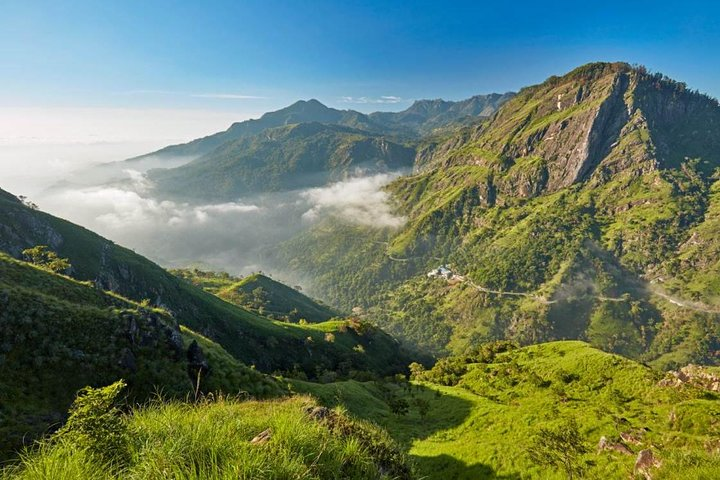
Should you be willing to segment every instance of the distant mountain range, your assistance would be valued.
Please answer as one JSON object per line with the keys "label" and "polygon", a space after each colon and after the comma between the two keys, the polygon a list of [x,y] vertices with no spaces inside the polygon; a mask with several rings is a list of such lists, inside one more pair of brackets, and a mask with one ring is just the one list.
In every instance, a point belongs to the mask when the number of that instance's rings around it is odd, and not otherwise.
{"label": "distant mountain range", "polygon": [[433,128],[441,127],[471,117],[488,117],[503,103],[514,95],[510,92],[505,94],[478,95],[465,100],[456,102],[440,100],[419,100],[406,110],[399,112],[378,112],[367,115],[353,110],[340,110],[327,107],[316,99],[302,100],[282,109],[264,114],[258,119],[253,119],[232,124],[227,130],[183,144],[169,146],[157,151],[129,160],[136,161],[148,156],[169,157],[197,157],[208,153],[225,143],[261,133],[266,129],[301,123],[314,122],[345,126],[370,133],[392,135],[402,137],[412,137],[427,132]]}
{"label": "distant mountain range", "polygon": [[147,174],[155,186],[154,193],[161,196],[186,200],[234,200],[241,196],[265,192],[273,192],[316,187],[354,175],[412,169],[415,153],[414,149],[389,140],[384,137],[340,125],[315,122],[306,122],[266,129],[261,133],[229,141],[191,162],[175,168],[152,170]]}
{"label": "distant mountain range", "polygon": [[515,94],[501,94],[479,95],[463,101],[421,100],[402,112],[378,112],[367,115],[353,110],[339,110],[327,107],[317,100],[299,101],[285,108],[264,114],[261,118],[235,123],[224,131],[183,144],[170,146],[152,153],[102,167],[104,171],[132,168],[143,170],[149,166],[161,167],[149,172],[158,195],[184,200],[231,200],[243,195],[318,186],[361,173],[374,173],[412,168],[417,144],[424,135],[488,117]]}

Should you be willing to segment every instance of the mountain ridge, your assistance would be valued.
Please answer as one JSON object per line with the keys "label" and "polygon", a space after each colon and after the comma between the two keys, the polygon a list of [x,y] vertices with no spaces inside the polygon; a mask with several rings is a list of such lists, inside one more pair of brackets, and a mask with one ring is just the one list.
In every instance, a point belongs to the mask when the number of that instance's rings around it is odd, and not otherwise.
{"label": "mountain ridge", "polygon": [[[382,232],[356,228],[352,238],[340,231],[351,227],[328,222],[291,240],[282,249],[282,259],[316,280],[312,294],[344,307],[360,306],[368,309],[367,315],[403,341],[438,353],[459,352],[478,341],[508,338],[524,344],[567,338],[587,340],[598,347],[670,368],[684,362],[715,362],[720,346],[715,295],[711,293],[717,259],[700,260],[692,239],[700,239],[707,251],[717,251],[717,242],[710,239],[717,217],[717,169],[720,165],[720,108],[716,100],[687,89],[687,85],[624,63],[595,63],[522,90],[487,120],[462,129],[429,146],[418,158],[417,174],[400,178],[386,188],[407,222],[399,230]],[[427,279],[424,274],[445,263],[469,282],[446,282]],[[707,305],[706,311],[691,308],[692,299]],[[345,252],[342,256],[328,257],[331,251]]]}

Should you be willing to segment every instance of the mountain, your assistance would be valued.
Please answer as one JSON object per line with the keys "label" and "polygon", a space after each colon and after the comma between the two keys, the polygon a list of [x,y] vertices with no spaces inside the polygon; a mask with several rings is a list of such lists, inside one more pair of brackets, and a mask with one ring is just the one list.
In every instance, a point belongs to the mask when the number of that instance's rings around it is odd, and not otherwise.
{"label": "mountain", "polygon": [[[412,347],[442,355],[487,340],[509,338],[525,344],[564,338],[586,339],[594,346],[669,368],[690,362],[717,362],[720,345],[720,299],[717,295],[718,251],[717,233],[720,153],[720,108],[717,101],[663,76],[621,63],[596,63],[524,89],[502,106],[490,119],[449,134],[418,156],[417,174],[397,180],[387,188],[407,222],[399,229],[376,230],[328,221],[284,244],[281,259],[316,281],[310,293],[343,308],[365,307],[368,316]],[[456,276],[450,279],[428,278],[427,273],[447,263]]]}
{"label": "mountain", "polygon": [[174,319],[163,310],[148,307],[98,289],[89,283],[76,281],[0,254],[0,458],[30,442],[65,419],[65,415],[78,390],[86,386],[103,386],[122,378],[127,382],[129,399],[134,402],[145,402],[161,390],[167,398],[184,398],[194,391],[198,378],[197,369],[202,367],[201,391],[234,393],[245,391],[257,397],[277,395],[283,391],[275,380],[260,374],[229,356],[222,348],[188,329],[181,330]]}
{"label": "mountain", "polygon": [[148,157],[180,158],[185,157],[196,158],[209,153],[223,144],[261,133],[265,130],[299,123],[314,122],[345,126],[375,133],[385,133],[388,129],[383,125],[378,124],[367,116],[359,112],[348,110],[339,110],[327,107],[316,99],[298,101],[289,106],[279,110],[266,113],[258,119],[252,119],[232,124],[226,131],[220,132],[182,144],[169,146],[157,151],[127,160],[126,164],[130,165],[135,162],[139,162]]}
{"label": "mountain", "polygon": [[175,275],[231,303],[276,319],[284,319],[295,322],[303,320],[313,323],[323,322],[341,315],[330,307],[310,298],[300,292],[298,287],[292,288],[261,273],[252,274],[242,278],[234,277],[227,274],[203,271],[195,269],[179,269],[170,271]]}
{"label": "mountain", "polygon": [[372,133],[398,137],[414,137],[436,128],[474,116],[488,117],[504,102],[512,97],[512,93],[500,94],[478,95],[462,101],[454,102],[439,100],[418,100],[407,110],[400,112],[378,112],[368,115],[352,110],[340,110],[328,107],[315,99],[298,101],[282,109],[264,114],[260,118],[234,123],[225,131],[194,140],[188,143],[169,146],[157,151],[121,162],[128,166],[141,163],[150,157],[167,158],[196,158],[206,154],[226,143],[250,136],[256,135],[268,129],[299,123],[314,122],[344,126]]}
{"label": "mountain", "polygon": [[176,168],[151,170],[148,175],[155,185],[155,193],[164,197],[211,200],[233,200],[241,196],[264,192],[274,192],[316,187],[362,172],[381,172],[412,167],[415,153],[413,149],[393,142],[383,137],[339,125],[309,122],[268,129],[257,135],[245,137],[225,143],[211,152],[187,164]]}
{"label": "mountain", "polygon": [[98,289],[111,291],[138,302],[144,302],[168,311],[180,324],[218,343],[237,360],[266,372],[281,371],[303,371],[311,378],[326,370],[343,370],[347,376],[354,371],[373,372],[383,375],[402,371],[408,363],[405,353],[399,349],[396,341],[377,328],[355,320],[342,320],[306,325],[292,324],[272,320],[227,302],[175,276],[143,257],[81,227],[26,206],[4,191],[0,203],[0,250],[18,259],[24,249],[45,244],[61,257],[69,259],[72,266],[68,273],[78,280],[91,282]]}
{"label": "mountain", "polygon": [[446,101],[441,99],[429,100],[417,100],[406,110],[398,112],[377,112],[369,114],[370,118],[384,125],[407,128],[421,135],[426,135],[437,129],[492,116],[499,107],[514,96],[512,92],[502,94],[477,95],[462,101]]}

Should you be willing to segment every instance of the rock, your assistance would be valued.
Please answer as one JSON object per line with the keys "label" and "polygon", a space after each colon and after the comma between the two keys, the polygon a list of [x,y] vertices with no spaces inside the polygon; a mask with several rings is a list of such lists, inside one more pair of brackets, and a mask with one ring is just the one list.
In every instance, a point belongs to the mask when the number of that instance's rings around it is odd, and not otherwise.
{"label": "rock", "polygon": [[710,372],[706,368],[699,366],[690,364],[677,371],[670,371],[659,383],[660,386],[669,387],[679,387],[686,385],[710,391],[716,392],[720,392],[720,376]]}
{"label": "rock", "polygon": [[197,377],[198,371],[204,374],[209,371],[209,364],[201,348],[195,339],[189,346],[187,351],[188,371],[192,378]]}
{"label": "rock", "polygon": [[608,441],[606,437],[602,435],[598,444],[597,449],[598,453],[607,449]]}
{"label": "rock", "polygon": [[598,453],[605,451],[615,451],[627,455],[632,455],[633,453],[627,446],[621,443],[617,442],[612,442],[608,440],[605,436],[602,436],[598,444]]}
{"label": "rock", "polygon": [[119,366],[125,370],[126,370],[134,374],[137,370],[137,364],[135,356],[133,352],[128,348],[124,348],[121,352],[120,356],[120,360],[118,362]]}
{"label": "rock", "polygon": [[327,408],[318,406],[314,407],[310,406],[304,409],[305,413],[314,420],[319,421],[327,418],[331,416],[333,412]]}
{"label": "rock", "polygon": [[252,444],[262,444],[266,443],[271,439],[272,435],[272,429],[268,428],[253,438],[250,442]]}
{"label": "rock", "polygon": [[658,467],[662,464],[654,455],[650,449],[646,449],[639,452],[637,459],[634,466],[634,475],[642,475],[647,480],[652,480],[652,476],[650,472],[652,468]]}
{"label": "rock", "polygon": [[642,443],[643,432],[622,432],[620,435],[621,440],[627,444],[631,444],[638,445]]}

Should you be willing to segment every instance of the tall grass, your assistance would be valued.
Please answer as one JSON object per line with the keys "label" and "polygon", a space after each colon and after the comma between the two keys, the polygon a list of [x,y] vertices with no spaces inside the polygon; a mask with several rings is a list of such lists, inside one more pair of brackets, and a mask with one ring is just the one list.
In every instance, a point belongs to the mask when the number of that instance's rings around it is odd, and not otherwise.
{"label": "tall grass", "polygon": [[[20,464],[8,469],[2,476],[3,480],[58,479],[152,479],[161,478],[209,480],[222,479],[357,479],[392,478],[384,472],[403,471],[405,465],[388,465],[372,446],[386,441],[381,432],[368,425],[349,420],[340,414],[334,417],[342,421],[342,428],[337,428],[325,421],[316,421],[307,416],[303,410],[314,402],[308,397],[294,397],[290,399],[260,402],[221,399],[191,404],[179,402],[159,403],[142,408],[127,416],[129,459],[125,465],[108,465],[87,451],[60,439],[42,444],[34,451],[22,457]],[[252,438],[267,430],[272,433],[267,442],[251,443]]]}

